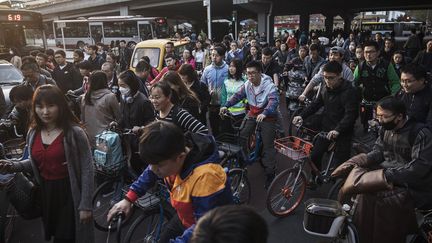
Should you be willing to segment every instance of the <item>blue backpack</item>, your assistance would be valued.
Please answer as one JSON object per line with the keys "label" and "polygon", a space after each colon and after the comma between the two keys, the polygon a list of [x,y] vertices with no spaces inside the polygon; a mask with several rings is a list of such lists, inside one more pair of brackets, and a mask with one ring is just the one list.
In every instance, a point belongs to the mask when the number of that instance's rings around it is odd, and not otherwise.
{"label": "blue backpack", "polygon": [[121,167],[123,163],[124,159],[122,148],[121,140],[120,135],[116,133],[111,131],[103,131],[103,132],[95,136],[95,143],[94,158],[97,169],[98,168],[106,170],[112,170]]}

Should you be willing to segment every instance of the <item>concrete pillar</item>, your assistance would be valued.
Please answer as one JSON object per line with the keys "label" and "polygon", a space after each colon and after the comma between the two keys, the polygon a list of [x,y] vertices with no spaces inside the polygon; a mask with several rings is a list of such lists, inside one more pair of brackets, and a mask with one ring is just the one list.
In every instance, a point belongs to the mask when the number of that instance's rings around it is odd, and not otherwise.
{"label": "concrete pillar", "polygon": [[128,16],[129,14],[129,7],[127,6],[120,6],[119,10],[120,12],[120,16]]}
{"label": "concrete pillar", "polygon": [[333,30],[334,19],[335,15],[329,14],[324,16],[326,17],[325,21],[325,25],[327,36],[328,37],[330,37]]}
{"label": "concrete pillar", "polygon": [[310,14],[308,13],[302,13],[300,16],[300,23],[299,25],[301,33],[302,31],[306,31],[307,33],[309,32],[310,20]]}
{"label": "concrete pillar", "polygon": [[267,33],[269,33],[269,38],[268,43],[271,43],[269,44],[274,45],[274,17],[275,17],[274,15],[270,15],[269,22],[269,28],[270,28]]}
{"label": "concrete pillar", "polygon": [[266,32],[267,34],[266,29],[266,21],[267,15],[264,11],[263,13],[258,13],[257,20],[258,23],[256,24],[258,25],[257,28],[259,34],[261,35],[261,33]]}
{"label": "concrete pillar", "polygon": [[351,32],[351,24],[354,18],[354,15],[346,15],[348,16],[343,16],[344,24],[344,32],[348,33]]}

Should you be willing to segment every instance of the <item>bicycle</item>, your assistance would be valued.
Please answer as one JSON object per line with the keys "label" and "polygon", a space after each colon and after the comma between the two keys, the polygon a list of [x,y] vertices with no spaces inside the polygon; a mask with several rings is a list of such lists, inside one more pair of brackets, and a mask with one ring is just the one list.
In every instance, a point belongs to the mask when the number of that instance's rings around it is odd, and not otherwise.
{"label": "bicycle", "polygon": [[303,227],[308,234],[321,237],[332,240],[331,243],[359,243],[359,238],[358,233],[352,218],[358,203],[357,200],[353,200],[353,205],[352,207],[347,204],[342,205],[337,201],[325,199],[310,199],[304,204],[306,205],[304,214]]}
{"label": "bicycle", "polygon": [[[98,176],[99,174],[104,180],[104,182],[98,186],[93,195],[92,203],[93,205],[93,215],[96,228],[102,231],[108,231],[109,223],[106,221],[107,215],[112,206],[124,198],[124,191],[138,176],[132,168],[131,164],[132,152],[126,138],[126,136],[134,135],[131,130],[120,131],[116,126],[110,126],[109,130],[117,133],[121,135],[123,154],[124,156],[122,160],[110,165],[106,165],[95,163],[95,170]],[[129,216],[122,221],[124,223],[128,222]],[[115,224],[111,227],[115,229]]]}
{"label": "bicycle", "polygon": [[318,138],[323,139],[327,137],[327,133],[321,132],[314,136],[312,140],[309,141],[298,137],[291,136],[275,140],[275,147],[278,152],[296,162],[294,166],[279,173],[275,178],[269,187],[266,202],[267,208],[271,214],[277,217],[284,217],[290,214],[298,207],[304,196],[306,190],[307,180],[307,174],[304,166],[309,165],[312,173],[316,175],[315,182],[318,184],[331,182],[330,172],[333,168],[335,143],[333,140],[329,145],[328,150],[329,156],[325,170],[320,171],[310,159],[310,155],[313,148],[313,145]]}
{"label": "bicycle", "polygon": [[[10,174],[0,174],[0,243],[5,243],[9,242],[12,237],[15,220],[18,214],[9,200],[9,192],[13,190],[16,176],[16,173],[12,173]],[[21,138],[13,139],[0,143],[0,151],[1,153],[0,158],[9,160],[13,160],[17,161],[22,160],[28,157],[27,149],[26,151],[25,146],[25,141]],[[14,130],[16,131],[16,127]]]}
{"label": "bicycle", "polygon": [[134,220],[125,237],[125,243],[146,242],[151,243],[159,241],[162,232],[165,225],[173,216],[176,213],[169,203],[169,194],[165,184],[158,182],[153,190],[149,191],[143,196],[138,199],[134,204],[143,213]]}

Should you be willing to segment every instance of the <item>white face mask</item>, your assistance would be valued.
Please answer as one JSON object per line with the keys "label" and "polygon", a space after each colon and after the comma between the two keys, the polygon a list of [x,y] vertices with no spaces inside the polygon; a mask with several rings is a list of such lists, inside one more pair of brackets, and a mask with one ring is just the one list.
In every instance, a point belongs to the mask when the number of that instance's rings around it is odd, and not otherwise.
{"label": "white face mask", "polygon": [[130,88],[119,87],[119,90],[122,96],[126,97],[129,96],[130,92]]}

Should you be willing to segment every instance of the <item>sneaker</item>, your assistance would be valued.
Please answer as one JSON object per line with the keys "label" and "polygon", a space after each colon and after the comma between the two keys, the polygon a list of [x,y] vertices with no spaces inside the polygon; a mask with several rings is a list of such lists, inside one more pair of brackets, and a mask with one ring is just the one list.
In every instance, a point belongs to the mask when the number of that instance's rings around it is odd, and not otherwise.
{"label": "sneaker", "polygon": [[265,190],[269,190],[268,189],[273,181],[275,177],[275,176],[274,172],[273,174],[267,174],[266,176],[265,187],[264,185]]}

